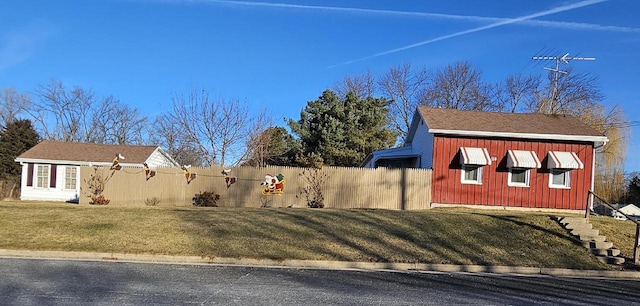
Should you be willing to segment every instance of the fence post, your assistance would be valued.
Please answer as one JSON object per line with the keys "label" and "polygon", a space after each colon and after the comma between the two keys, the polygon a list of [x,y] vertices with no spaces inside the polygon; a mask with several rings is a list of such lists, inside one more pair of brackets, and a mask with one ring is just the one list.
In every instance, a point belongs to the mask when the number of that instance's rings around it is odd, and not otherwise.
{"label": "fence post", "polygon": [[637,266],[638,265],[640,261],[639,257],[640,253],[640,228],[640,224],[636,224],[636,231],[634,247],[634,262]]}

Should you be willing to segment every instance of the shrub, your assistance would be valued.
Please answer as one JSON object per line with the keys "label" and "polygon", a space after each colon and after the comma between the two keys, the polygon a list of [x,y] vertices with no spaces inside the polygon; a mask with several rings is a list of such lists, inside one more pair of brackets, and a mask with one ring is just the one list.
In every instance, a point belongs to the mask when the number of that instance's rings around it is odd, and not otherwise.
{"label": "shrub", "polygon": [[192,198],[192,202],[194,206],[201,207],[217,207],[217,203],[220,199],[220,195],[213,192],[206,192],[206,191],[199,194],[197,194]]}
{"label": "shrub", "polygon": [[110,200],[104,197],[104,195],[100,194],[99,195],[91,197],[91,201],[90,204],[99,205],[105,205],[109,204]]}
{"label": "shrub", "polygon": [[301,197],[305,199],[309,208],[323,208],[325,204],[324,201],[324,197],[322,188],[325,183],[327,179],[327,175],[322,169],[316,168],[311,169],[304,169],[299,175],[305,186],[300,188],[299,193],[296,197]]}
{"label": "shrub", "polygon": [[147,206],[155,206],[160,203],[160,199],[159,199],[156,197],[150,197],[152,198],[148,198],[144,201]]}
{"label": "shrub", "polygon": [[109,204],[110,200],[104,197],[102,193],[105,189],[106,184],[110,179],[114,173],[107,177],[103,176],[99,171],[98,173],[98,167],[94,167],[94,171],[90,175],[89,179],[86,179],[87,188],[85,191],[86,196],[91,199],[90,204],[101,205],[105,205]]}

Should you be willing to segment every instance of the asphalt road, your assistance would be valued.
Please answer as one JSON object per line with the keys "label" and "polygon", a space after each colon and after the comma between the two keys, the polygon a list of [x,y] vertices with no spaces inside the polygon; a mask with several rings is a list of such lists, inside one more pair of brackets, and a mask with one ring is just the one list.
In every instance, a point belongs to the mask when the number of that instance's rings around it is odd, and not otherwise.
{"label": "asphalt road", "polygon": [[497,305],[640,305],[640,281],[624,279],[572,278],[486,274],[371,271],[276,268],[230,266],[166,264],[28,259],[0,259],[0,305],[257,305],[450,305],[454,304]]}

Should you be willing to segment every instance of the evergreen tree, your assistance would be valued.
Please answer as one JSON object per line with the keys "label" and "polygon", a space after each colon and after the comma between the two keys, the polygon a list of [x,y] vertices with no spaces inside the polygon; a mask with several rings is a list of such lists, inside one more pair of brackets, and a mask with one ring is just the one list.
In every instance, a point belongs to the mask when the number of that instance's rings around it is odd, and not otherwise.
{"label": "evergreen tree", "polygon": [[270,127],[262,132],[247,144],[248,150],[247,159],[241,164],[249,166],[263,166],[267,165],[282,166],[298,166],[297,157],[301,151],[301,146],[300,142],[290,135],[284,127]]}
{"label": "evergreen tree", "polygon": [[640,204],[640,177],[636,173],[630,180],[628,186],[627,195],[627,199],[625,200],[629,203],[632,203],[637,205]]}
{"label": "evergreen tree", "polygon": [[373,151],[391,147],[395,142],[396,136],[388,127],[388,107],[389,103],[386,99],[369,97],[361,98],[350,92],[342,99],[330,90],[325,90],[317,100],[307,102],[307,106],[301,111],[301,117],[299,121],[289,120],[289,127],[300,139],[302,146],[302,153],[299,160],[302,165],[309,166],[329,165],[334,166],[358,166],[367,155]]}
{"label": "evergreen tree", "polygon": [[0,132],[0,176],[3,178],[20,175],[20,168],[19,164],[15,162],[15,158],[37,144],[40,140],[40,137],[33,127],[31,121],[26,119],[22,119],[8,123],[6,127]]}

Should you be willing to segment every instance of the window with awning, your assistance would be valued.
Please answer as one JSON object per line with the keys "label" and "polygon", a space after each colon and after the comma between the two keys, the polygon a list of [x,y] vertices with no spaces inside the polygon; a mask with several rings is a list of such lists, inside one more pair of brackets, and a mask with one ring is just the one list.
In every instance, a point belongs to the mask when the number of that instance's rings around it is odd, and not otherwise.
{"label": "window with awning", "polygon": [[541,168],[541,163],[534,151],[512,150],[508,150],[508,154],[507,165],[508,168],[524,168],[529,169],[536,168]]}
{"label": "window with awning", "polygon": [[548,151],[548,158],[547,167],[550,169],[584,169],[584,164],[579,158],[576,153],[572,152],[554,151]]}
{"label": "window with awning", "polygon": [[482,166],[487,165],[491,165],[491,159],[489,154],[486,148],[468,147],[460,147],[460,163],[463,165],[478,165]]}

